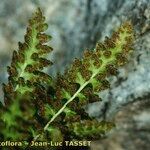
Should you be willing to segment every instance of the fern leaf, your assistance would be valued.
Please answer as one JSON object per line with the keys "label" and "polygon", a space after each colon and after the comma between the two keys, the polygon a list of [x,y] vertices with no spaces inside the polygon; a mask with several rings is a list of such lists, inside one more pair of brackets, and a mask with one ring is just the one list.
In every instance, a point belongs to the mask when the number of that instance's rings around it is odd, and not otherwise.
{"label": "fern leaf", "polygon": [[52,49],[52,48],[44,44],[47,43],[51,38],[51,36],[49,36],[44,33],[43,33],[48,27],[48,25],[44,22],[45,18],[42,14],[41,10],[39,8],[29,21],[29,23],[25,37],[25,42],[23,43],[19,42],[18,44],[19,46],[19,50],[13,52],[11,66],[8,66],[9,81],[7,85],[4,85],[5,103],[7,99],[16,98],[16,94],[24,95],[24,94],[29,92],[32,93],[35,87],[34,85],[37,83],[49,83],[51,80],[50,75],[49,77],[46,73],[42,72],[43,68],[48,66],[52,64],[52,62],[46,59],[46,55],[53,50]]}
{"label": "fern leaf", "polygon": [[46,59],[47,54],[52,51],[52,48],[45,44],[52,38],[43,32],[49,27],[45,22],[45,18],[42,13],[39,7],[31,19],[29,21],[29,25],[28,25],[24,43],[18,42],[19,50],[13,52],[12,61],[10,66],[8,66],[8,72],[9,76],[8,80],[8,84],[3,86],[5,106],[2,106],[2,112],[0,115],[1,125],[2,129],[1,134],[4,139],[10,139],[14,140],[19,139],[30,139],[32,135],[34,130],[38,127],[36,133],[38,133],[41,127],[41,123],[38,119],[38,115],[42,110],[42,106],[41,104],[43,99],[46,98],[46,93],[45,95],[46,90],[43,85],[51,84],[51,77],[47,74],[43,72],[44,68],[52,64],[52,62]]}
{"label": "fern leaf", "polygon": [[[103,43],[97,43],[96,48],[92,51],[86,50],[82,59],[75,59],[70,69],[66,70],[65,75],[58,75],[56,83],[56,98],[54,103],[51,103],[55,109],[55,104],[57,104],[57,111],[46,125],[44,129],[45,131],[48,127],[48,126],[54,122],[56,118],[63,115],[63,113],[67,114],[66,113],[65,109],[68,108],[72,111],[76,112],[76,115],[71,116],[70,122],[75,121],[79,122],[83,119],[92,119],[86,113],[83,109],[83,106],[91,102],[100,100],[98,93],[103,90],[107,89],[110,85],[106,78],[112,75],[117,75],[117,68],[125,64],[127,61],[128,54],[132,51],[133,31],[132,26],[130,22],[126,22],[115,32],[113,33],[111,38],[107,37]],[[77,120],[73,118],[78,118]],[[66,119],[64,116],[64,120]]]}

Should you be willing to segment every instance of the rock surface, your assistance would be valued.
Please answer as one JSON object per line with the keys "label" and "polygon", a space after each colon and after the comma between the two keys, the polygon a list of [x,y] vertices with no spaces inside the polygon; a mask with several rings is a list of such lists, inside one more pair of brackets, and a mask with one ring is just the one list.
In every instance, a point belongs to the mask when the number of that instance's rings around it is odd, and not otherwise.
{"label": "rock surface", "polygon": [[[57,71],[63,72],[64,68],[70,64],[75,57],[81,57],[84,49],[93,49],[97,41],[103,40],[105,36],[109,36],[116,27],[120,25],[120,23],[126,20],[132,20],[135,30],[135,40],[134,51],[128,64],[123,68],[119,69],[119,74],[115,77],[111,77],[110,80],[112,84],[110,90],[107,90],[100,94],[103,99],[104,100],[100,103],[93,104],[88,107],[89,114],[96,116],[100,119],[113,120],[116,122],[116,128],[104,139],[92,145],[92,150],[138,150],[149,150],[150,134],[150,89],[150,0],[81,0],[49,0],[41,1],[27,0],[23,1],[17,0],[7,0],[3,1],[0,1],[0,74],[0,84],[7,81],[6,67],[10,62],[12,51],[17,48],[17,41],[23,41],[23,36],[25,32],[26,23],[28,19],[37,6],[42,7],[46,16],[49,27],[47,33],[52,35],[54,39],[50,43],[54,48],[54,53],[49,56],[53,61],[55,65],[49,70],[50,74],[55,75]],[[0,89],[0,95],[2,95],[2,91]]]}
{"label": "rock surface", "polygon": [[106,138],[99,141],[97,141],[93,142],[91,146],[91,150],[149,150],[150,146],[150,99],[149,100],[146,96],[144,100],[139,100],[133,103],[134,104],[130,103],[128,104],[121,110],[115,115],[114,120],[116,124],[116,129],[113,130]]}

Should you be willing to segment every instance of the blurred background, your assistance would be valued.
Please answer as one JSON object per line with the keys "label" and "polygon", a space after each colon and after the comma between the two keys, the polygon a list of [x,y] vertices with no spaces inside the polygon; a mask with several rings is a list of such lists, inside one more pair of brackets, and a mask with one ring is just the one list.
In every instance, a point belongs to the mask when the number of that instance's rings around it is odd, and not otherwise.
{"label": "blurred background", "polygon": [[[6,68],[10,63],[13,51],[18,49],[17,43],[24,40],[24,35],[26,31],[27,21],[38,6],[42,8],[48,24],[49,24],[48,34],[52,35],[53,39],[49,44],[54,48],[54,52],[48,56],[55,63],[48,71],[54,78],[57,72],[63,72],[64,68],[68,67],[75,57],[81,57],[84,49],[94,49],[96,42],[104,40],[105,36],[110,36],[113,30],[114,30],[123,22],[127,20],[131,20],[134,26],[135,34],[134,52],[133,53],[128,64],[124,67],[119,69],[118,77],[112,77],[109,79],[112,83],[110,89],[99,94],[103,99],[103,101],[99,103],[95,103],[87,107],[87,110],[91,116],[95,116],[100,120],[110,120],[116,122],[116,128],[111,131],[105,138],[92,143],[91,150],[150,150],[150,0],[72,0],[1,0],[0,3],[0,84],[7,83],[7,75]],[[0,85],[0,101],[3,101],[3,93]]]}

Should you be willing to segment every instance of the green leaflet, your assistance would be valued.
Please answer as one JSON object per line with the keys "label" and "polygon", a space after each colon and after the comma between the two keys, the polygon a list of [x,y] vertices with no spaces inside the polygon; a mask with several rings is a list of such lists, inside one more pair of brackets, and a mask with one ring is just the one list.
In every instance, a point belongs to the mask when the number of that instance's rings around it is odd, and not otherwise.
{"label": "green leaflet", "polygon": [[[5,113],[2,112],[0,120],[1,120],[1,125],[3,129],[2,130],[1,132],[4,136],[5,134],[5,139],[11,139],[15,140],[19,138],[20,136],[20,134],[16,132],[15,131],[18,126],[17,119],[15,118],[19,117],[22,117],[22,112],[20,111],[19,104],[17,101],[16,103],[14,103],[7,109]],[[4,109],[3,107],[2,109]]]}
{"label": "green leaflet", "polygon": [[62,142],[63,140],[63,136],[59,128],[54,127],[50,126],[49,126],[47,130],[50,134],[51,138],[52,141],[55,142]]}
{"label": "green leaflet", "polygon": [[53,108],[52,109],[50,105],[46,104],[45,107],[45,115],[48,119],[49,118],[55,115],[55,113],[56,113],[54,109]]}
{"label": "green leaflet", "polygon": [[84,139],[97,139],[99,138],[107,132],[111,130],[114,126],[114,124],[109,122],[99,122],[96,120],[91,120],[93,121],[87,120],[82,121],[84,122],[75,122],[68,124],[68,126],[71,131],[72,133],[73,131],[73,134],[79,138]]}

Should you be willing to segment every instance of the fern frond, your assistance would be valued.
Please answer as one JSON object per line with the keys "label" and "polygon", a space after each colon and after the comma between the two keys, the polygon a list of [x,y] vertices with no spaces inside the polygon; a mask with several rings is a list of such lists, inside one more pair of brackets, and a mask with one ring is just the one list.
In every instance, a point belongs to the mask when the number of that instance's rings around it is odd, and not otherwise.
{"label": "fern frond", "polygon": [[[82,122],[85,118],[92,119],[84,112],[83,107],[84,105],[94,101],[100,100],[98,93],[103,90],[109,88],[109,83],[106,78],[112,75],[117,75],[117,67],[124,65],[127,61],[128,54],[132,51],[133,31],[132,26],[130,22],[126,22],[115,32],[113,33],[111,38],[107,37],[103,43],[98,43],[93,51],[86,50],[84,53],[83,59],[79,60],[80,59],[75,59],[71,68],[66,71],[64,75],[58,75],[56,83],[56,98],[52,105],[57,111],[46,125],[44,130],[47,130],[48,126],[57,120],[56,118],[60,116],[65,116],[64,121],[68,118],[67,114],[65,110],[69,108],[71,112],[72,111],[76,113],[76,114],[69,117],[70,122]],[[56,105],[57,103],[57,107],[55,107]]]}
{"label": "fern frond", "polygon": [[46,89],[44,88],[44,84],[46,85],[51,84],[51,77],[47,74],[43,72],[44,68],[52,64],[52,62],[46,59],[47,56],[53,49],[49,46],[45,44],[52,38],[43,32],[49,27],[45,22],[45,18],[42,13],[39,7],[31,19],[29,21],[29,25],[28,25],[24,43],[18,42],[19,50],[13,52],[12,61],[10,66],[8,66],[8,73],[9,75],[8,80],[8,84],[3,86],[5,106],[2,108],[2,112],[0,115],[1,124],[2,126],[1,133],[4,139],[10,139],[14,140],[19,139],[27,139],[31,138],[30,135],[34,129],[38,127],[37,132],[40,130],[41,122],[38,122],[39,113],[42,112],[42,106],[40,106],[44,101],[41,100],[46,99]]}
{"label": "fern frond", "polygon": [[26,34],[24,38],[25,38],[25,42],[23,43],[19,42],[18,44],[19,46],[19,50],[13,52],[11,66],[8,66],[9,81],[7,85],[4,85],[5,103],[7,98],[8,99],[16,98],[16,94],[24,95],[24,94],[29,92],[32,93],[35,88],[36,83],[40,84],[41,83],[49,83],[51,80],[50,75],[49,77],[46,73],[42,72],[43,68],[48,66],[52,64],[52,62],[46,59],[46,55],[53,50],[52,49],[52,48],[44,44],[47,43],[51,38],[51,36],[49,36],[44,33],[43,33],[48,27],[48,25],[44,22],[45,18],[42,14],[41,10],[39,8],[34,15],[29,21],[29,25],[28,25]]}

